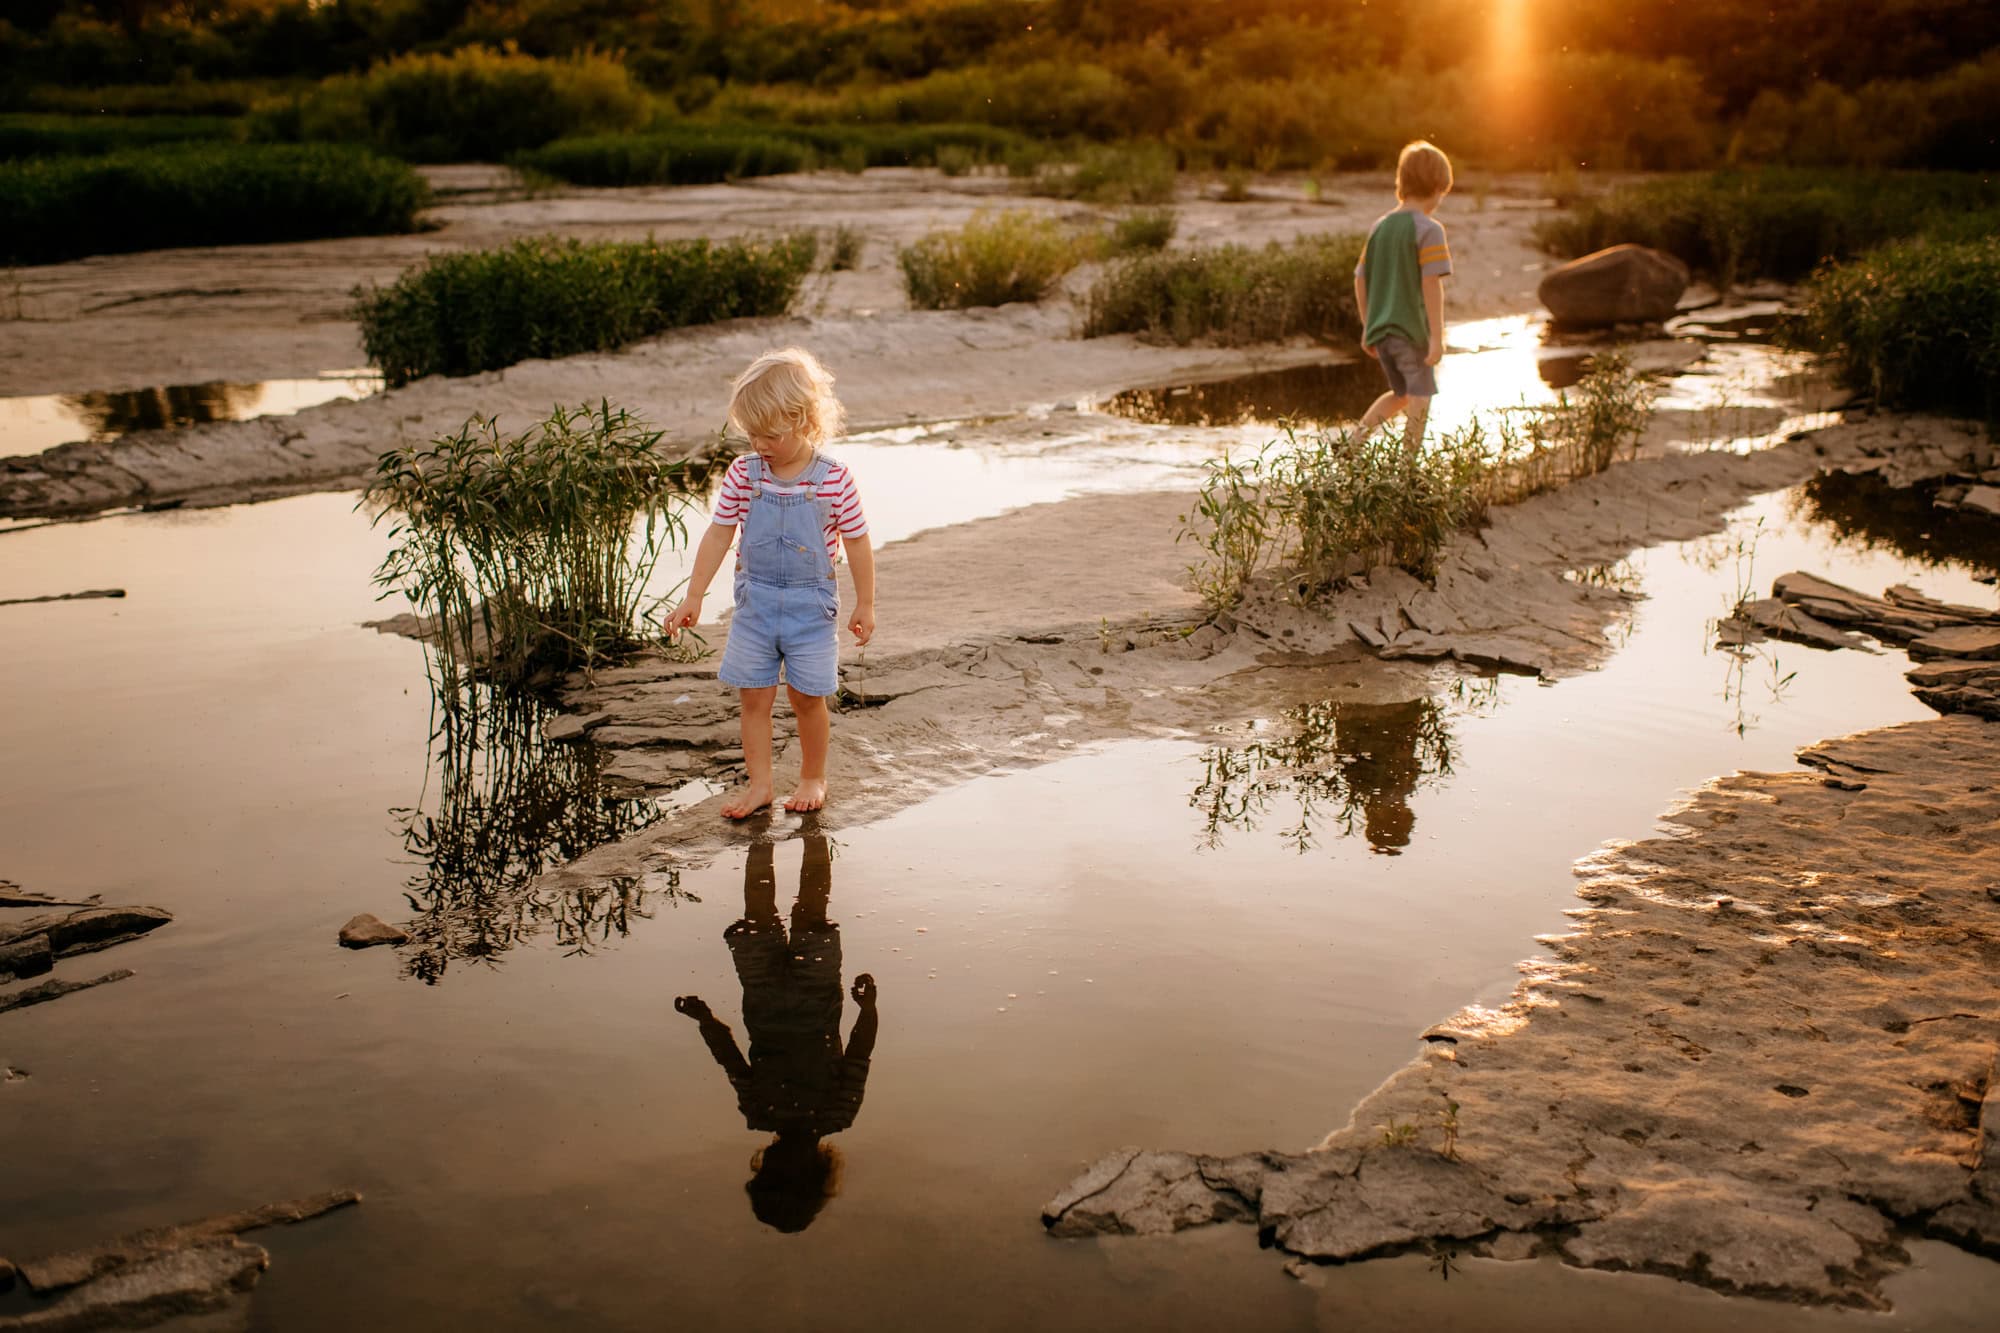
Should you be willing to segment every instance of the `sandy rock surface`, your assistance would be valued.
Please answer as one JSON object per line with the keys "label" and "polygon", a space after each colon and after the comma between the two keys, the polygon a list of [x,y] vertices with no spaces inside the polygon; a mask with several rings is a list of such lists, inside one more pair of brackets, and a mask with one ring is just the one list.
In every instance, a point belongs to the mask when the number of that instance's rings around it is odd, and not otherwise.
{"label": "sandy rock surface", "polygon": [[1120,1149],[1048,1204],[1044,1219],[1055,1234],[1159,1233],[1220,1220],[1251,1220],[1288,1254],[1347,1261],[1453,1239],[1505,1258],[1551,1252],[1578,1266],[1663,1272],[1725,1290],[1877,1308],[1882,1277],[1908,1260],[1899,1238],[1921,1232],[2000,1256],[1995,1069],[2000,1013],[1991,971],[2000,955],[2000,905],[1988,891],[2000,853],[2000,725],[1953,717],[1823,744],[1801,754],[1809,770],[1723,778],[1670,816],[1663,837],[1610,848],[1582,864],[1576,931],[1546,941],[1555,957],[1534,964],[1503,1010],[1466,1012],[1429,1034],[1428,1051],[1364,1102],[1345,1128],[1308,1153],[1227,1159]]}

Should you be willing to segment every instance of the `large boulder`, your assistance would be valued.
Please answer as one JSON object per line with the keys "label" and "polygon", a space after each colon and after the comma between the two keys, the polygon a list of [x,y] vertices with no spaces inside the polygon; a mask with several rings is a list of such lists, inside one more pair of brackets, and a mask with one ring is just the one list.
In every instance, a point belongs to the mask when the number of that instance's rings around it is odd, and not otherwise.
{"label": "large boulder", "polygon": [[1621,244],[1578,258],[1546,274],[1538,288],[1538,297],[1559,325],[1579,328],[1600,327],[1623,323],[1656,323],[1671,317],[1692,276],[1686,265],[1667,253],[1634,244]]}

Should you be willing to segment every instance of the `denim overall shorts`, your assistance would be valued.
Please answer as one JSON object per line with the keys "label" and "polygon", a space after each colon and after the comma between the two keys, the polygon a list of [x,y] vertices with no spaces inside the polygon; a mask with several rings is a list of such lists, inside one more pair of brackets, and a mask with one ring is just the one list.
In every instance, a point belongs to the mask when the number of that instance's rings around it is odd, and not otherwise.
{"label": "denim overall shorts", "polygon": [[782,677],[800,695],[827,696],[837,688],[839,588],[824,533],[831,516],[831,502],[820,498],[818,489],[830,470],[830,460],[821,454],[795,484],[802,488],[794,494],[766,494],[767,469],[762,458],[752,455],[748,464],[751,501],[740,527],[734,585],[735,605],[718,677],[722,683],[739,688],[775,687]]}

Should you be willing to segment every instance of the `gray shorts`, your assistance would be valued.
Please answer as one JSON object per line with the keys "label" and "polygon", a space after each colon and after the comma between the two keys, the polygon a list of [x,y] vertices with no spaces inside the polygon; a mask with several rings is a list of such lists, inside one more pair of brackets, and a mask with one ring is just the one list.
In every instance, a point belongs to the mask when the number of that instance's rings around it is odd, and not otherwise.
{"label": "gray shorts", "polygon": [[1391,391],[1399,396],[1430,397],[1437,393],[1435,368],[1425,363],[1425,352],[1401,336],[1392,334],[1384,337],[1375,347],[1380,366]]}

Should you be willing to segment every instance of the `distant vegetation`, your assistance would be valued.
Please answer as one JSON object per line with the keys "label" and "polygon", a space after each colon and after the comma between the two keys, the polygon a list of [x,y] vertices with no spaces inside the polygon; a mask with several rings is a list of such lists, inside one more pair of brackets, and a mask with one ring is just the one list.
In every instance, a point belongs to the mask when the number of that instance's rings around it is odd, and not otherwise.
{"label": "distant vegetation", "polygon": [[1883,242],[1924,232],[1969,236],[1987,234],[2000,225],[2000,184],[1973,174],[1769,169],[1731,171],[1643,182],[1582,203],[1571,214],[1547,220],[1537,227],[1537,239],[1555,254],[1569,258],[1620,242],[1636,242],[1665,250],[1722,284],[1764,278],[1797,281],[1828,260],[1846,259]]}
{"label": "distant vegetation", "polygon": [[[152,112],[240,111],[256,100],[285,101],[287,86],[333,81],[299,99],[295,124],[311,137],[353,138],[354,112],[395,104],[391,121],[367,121],[368,143],[422,156],[526,149],[565,135],[638,127],[656,114],[799,126],[982,124],[1046,141],[1159,141],[1187,165],[1299,169],[1381,166],[1402,140],[1419,132],[1486,166],[1686,168],[1738,161],[1976,169],[2000,165],[2000,8],[1985,0],[1800,0],[1777,6],[1736,0],[1538,0],[1508,12],[1508,30],[1497,32],[1492,0],[976,0],[387,0],[18,0],[0,27],[0,104],[22,109]],[[481,107],[492,134],[423,98],[388,97],[383,81],[472,48],[621,69],[652,104],[647,117],[623,119],[616,80],[601,80],[585,117],[551,131],[536,118],[576,109],[554,83]]]}
{"label": "distant vegetation", "polygon": [[430,374],[467,375],[524,361],[608,349],[672,328],[742,316],[775,316],[788,310],[814,261],[818,241],[808,233],[772,242],[587,243],[534,237],[497,249],[436,255],[388,287],[361,294],[356,310],[368,356],[395,386]]}
{"label": "distant vegetation", "polygon": [[1353,272],[1364,242],[1359,236],[1315,236],[1259,249],[1236,245],[1164,251],[1118,262],[1098,279],[1090,292],[1085,336],[1128,333],[1184,344],[1205,338],[1228,346],[1275,340],[1301,334],[1351,343],[1361,330],[1353,298]]}
{"label": "distant vegetation", "polygon": [[210,116],[161,116],[133,118],[37,113],[0,114],[0,161],[43,156],[91,156],[125,149],[150,147],[162,144],[209,141],[230,142],[241,136],[241,122],[227,118]]}
{"label": "distant vegetation", "polygon": [[516,165],[574,184],[605,187],[657,184],[694,184],[800,171],[813,161],[812,149],[760,130],[693,127],[684,130],[627,135],[610,134],[558,140],[515,157]]}
{"label": "distant vegetation", "polygon": [[88,157],[46,158],[0,164],[0,262],[40,264],[97,254],[183,246],[287,241],[411,231],[429,190],[409,166],[355,149],[332,147],[210,145],[134,149]]}
{"label": "distant vegetation", "polygon": [[955,309],[1039,300],[1086,257],[1087,241],[1055,220],[1022,209],[977,215],[961,229],[935,231],[898,253],[910,305],[920,309]]}
{"label": "distant vegetation", "polygon": [[1990,424],[2000,424],[2000,238],[1990,233],[1978,239],[1958,241],[1923,238],[1894,242],[1850,263],[1823,271],[1806,290],[1808,337],[1833,356],[1845,379],[1872,394],[1885,406],[1942,410],[1983,417]]}

